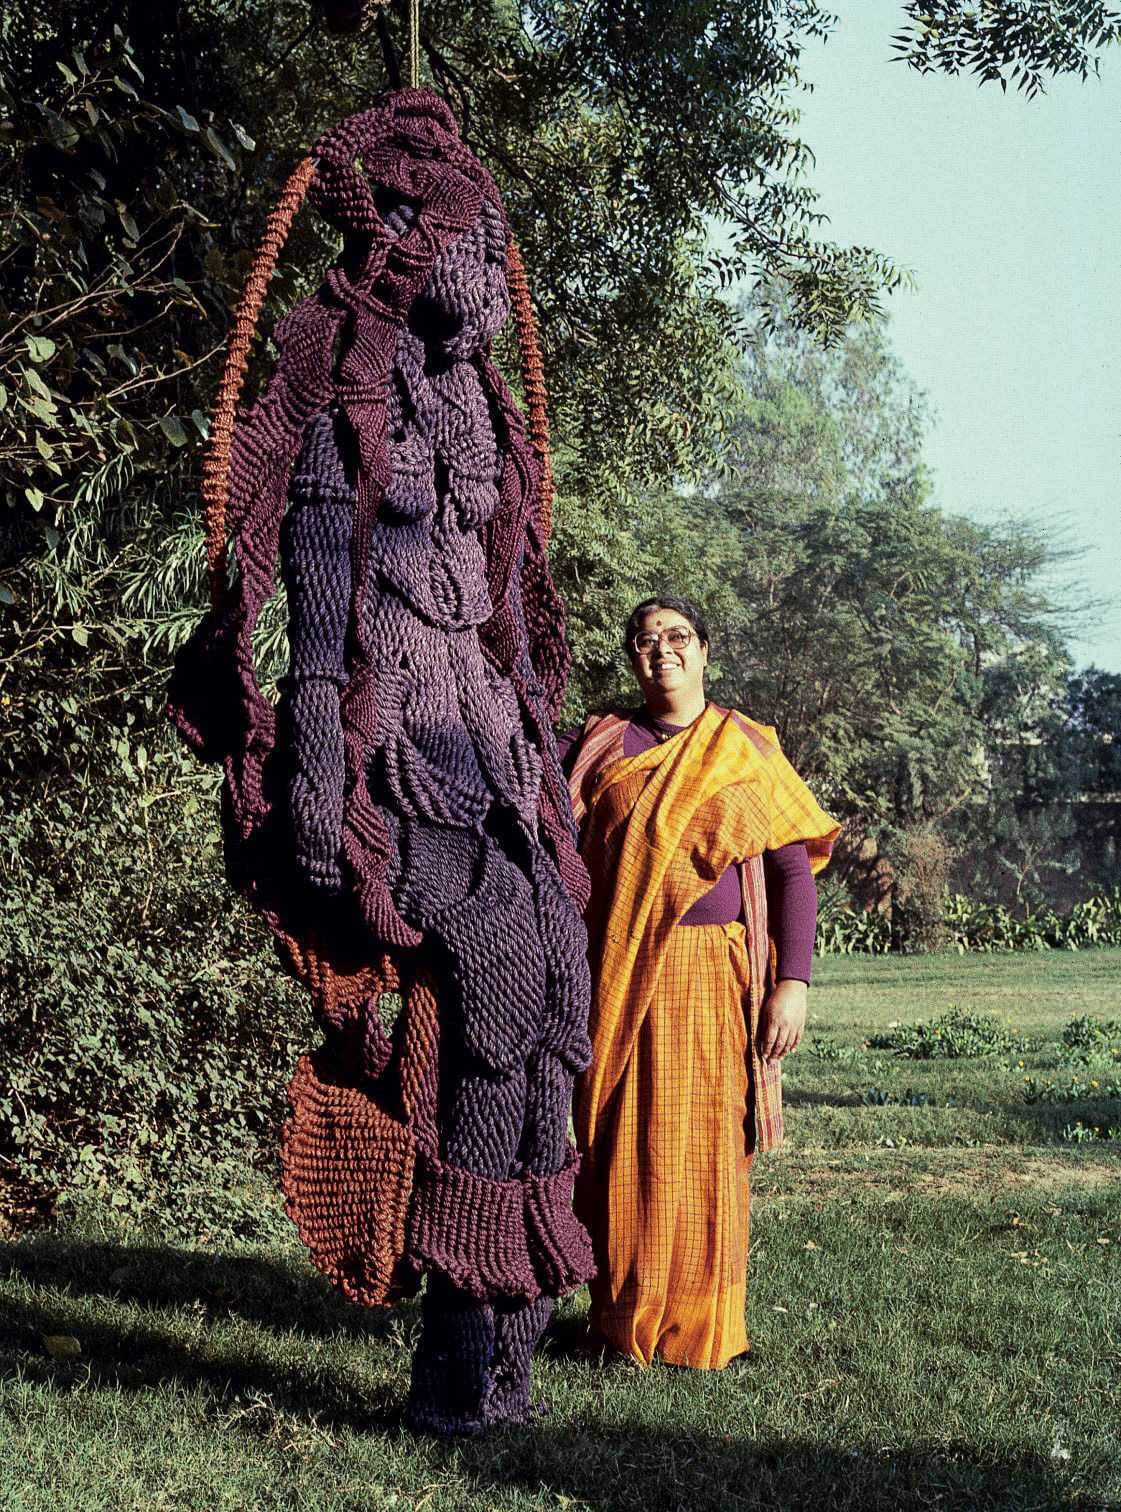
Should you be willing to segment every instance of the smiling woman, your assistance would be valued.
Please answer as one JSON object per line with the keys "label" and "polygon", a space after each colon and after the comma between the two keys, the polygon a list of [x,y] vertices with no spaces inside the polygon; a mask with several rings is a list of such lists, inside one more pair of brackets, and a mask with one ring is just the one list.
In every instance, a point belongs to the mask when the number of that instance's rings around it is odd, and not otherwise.
{"label": "smiling woman", "polygon": [[649,713],[655,717],[661,716],[675,728],[691,723],[704,709],[704,676],[709,654],[709,636],[699,610],[684,600],[673,599],[667,604],[650,602],[638,606],[629,619],[625,635],[625,647]]}
{"label": "smiling woman", "polygon": [[637,605],[622,638],[644,704],[636,710],[593,714],[565,753],[572,800],[593,889],[587,917],[593,978],[592,1065],[578,1082],[574,1120],[583,1162],[577,1189],[577,1209],[592,1233],[598,1274],[592,1284],[592,1326],[609,1346],[648,1365],[656,1354],[672,1364],[718,1369],[749,1348],[745,1317],[751,1155],[781,1141],[781,1060],[799,1045],[804,1027],[816,913],[814,874],[826,864],[838,830],[782,755],[773,729],[706,701],[704,681],[711,643],[702,613],[685,599],[664,595]]}

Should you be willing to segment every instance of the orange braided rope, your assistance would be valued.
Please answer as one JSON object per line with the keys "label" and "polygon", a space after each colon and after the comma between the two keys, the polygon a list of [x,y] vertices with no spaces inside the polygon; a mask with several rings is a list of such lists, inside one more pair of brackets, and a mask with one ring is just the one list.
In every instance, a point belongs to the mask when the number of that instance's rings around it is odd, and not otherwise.
{"label": "orange braided rope", "polygon": [[543,541],[547,544],[551,533],[554,487],[550,448],[544,372],[535,317],[529,293],[524,264],[517,245],[512,236],[508,243],[508,283],[520,348],[529,438],[542,463],[538,502]]}
{"label": "orange braided rope", "polygon": [[305,157],[289,178],[274,209],[242,293],[229,338],[225,367],[213,408],[208,449],[203,464],[202,493],[206,511],[206,552],[212,606],[218,607],[225,585],[224,563],[231,446],[237,405],[248,365],[249,354],[267,288],[282,249],[315,172],[313,158]]}
{"label": "orange braided rope", "polygon": [[375,961],[336,958],[313,933],[304,939],[285,933],[281,936],[297,975],[309,989],[315,1009],[327,1022],[338,1023],[353,1019],[369,998],[384,992],[396,992],[401,986],[397,962],[389,952],[381,952]]}

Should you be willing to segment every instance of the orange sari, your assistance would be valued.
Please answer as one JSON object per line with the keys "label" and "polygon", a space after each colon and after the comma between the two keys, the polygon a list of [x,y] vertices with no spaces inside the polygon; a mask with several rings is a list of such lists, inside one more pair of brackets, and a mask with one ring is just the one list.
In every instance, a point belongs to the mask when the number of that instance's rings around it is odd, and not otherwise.
{"label": "orange sari", "polygon": [[749,1214],[749,1172],[761,1092],[778,1097],[778,1068],[762,1068],[754,1048],[766,960],[766,925],[757,884],[747,916],[756,939],[749,939],[744,924],[678,926],[679,920],[733,862],[749,862],[761,876],[761,851],[806,839],[815,871],[824,866],[838,829],[782,756],[772,731],[710,705],[698,720],[665,743],[628,759],[612,754],[594,769],[578,758],[573,774],[574,808],[585,818],[580,848],[594,880],[588,917],[594,992],[591,1021],[593,1062],[577,1083],[573,1117],[582,1160],[576,1208],[592,1234],[599,1273],[592,1284],[592,1323],[613,1347],[648,1365],[656,1352],[671,1363],[718,1369],[748,1348],[744,1317]]}

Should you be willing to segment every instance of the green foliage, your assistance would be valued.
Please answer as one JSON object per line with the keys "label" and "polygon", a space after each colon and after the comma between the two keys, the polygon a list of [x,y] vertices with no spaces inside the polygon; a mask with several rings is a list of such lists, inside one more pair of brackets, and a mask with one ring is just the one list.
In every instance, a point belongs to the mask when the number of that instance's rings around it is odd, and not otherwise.
{"label": "green foliage", "polygon": [[[995,904],[956,893],[942,895],[939,936],[944,945],[962,954],[970,952],[1073,950],[1090,947],[1121,944],[1121,887],[1081,901],[1065,912],[1044,908],[1019,918],[1002,904]],[[905,934],[901,943],[893,941],[892,922],[888,913],[854,908],[845,886],[826,876],[820,887],[816,949],[820,955],[884,954],[894,949],[913,949]]]}
{"label": "green foliage", "polygon": [[990,903],[960,894],[948,896],[946,903],[946,924],[949,944],[960,952],[968,950],[987,951],[1009,949],[1047,949],[1048,943],[1044,929],[1033,914],[1020,920],[1003,905]]}
{"label": "green foliage", "polygon": [[1070,679],[1066,692],[1067,737],[1073,746],[1078,768],[1077,779],[1079,790],[1086,795],[1121,795],[1121,674],[1111,674],[1092,667]]}
{"label": "green foliage", "polygon": [[1026,1042],[991,1015],[952,1008],[934,1020],[903,1024],[871,1037],[868,1042],[872,1049],[889,1051],[902,1058],[919,1060],[942,1059],[970,1059],[1004,1054],[1025,1048]]}
{"label": "green foliage", "polygon": [[862,1047],[838,1044],[830,1038],[818,1035],[810,1036],[802,1048],[805,1054],[815,1059],[831,1064],[850,1066],[864,1059]]}
{"label": "green foliage", "polygon": [[816,949],[821,955],[884,954],[891,950],[891,929],[889,917],[880,911],[853,909],[847,889],[827,872],[819,885],[819,898]]}
{"label": "green foliage", "polygon": [[115,27],[97,25],[79,9],[60,28],[11,6],[2,21],[2,88],[11,126],[0,145],[11,230],[3,312],[8,333],[0,342],[0,383],[12,399],[0,415],[0,490],[7,519],[0,556],[0,672],[4,718],[0,762],[12,792],[34,793],[33,778],[83,782],[102,761],[89,732],[100,724],[107,749],[127,723],[134,732],[160,718],[166,659],[197,616],[204,567],[193,470],[207,429],[205,388],[220,345],[240,270],[226,261],[231,238],[246,225],[231,203],[243,189],[253,140],[223,113],[179,110],[147,76],[130,41]]}
{"label": "green foliage", "polygon": [[[575,669],[567,715],[628,696],[616,625],[637,596],[672,585],[704,600],[718,629],[716,693],[778,723],[790,755],[846,818],[875,833],[937,816],[977,786],[976,666],[1035,636],[1044,602],[1023,586],[1049,558],[1038,542],[964,525],[929,509],[918,450],[924,410],[877,331],[849,326],[896,276],[878,259],[817,243],[795,108],[800,49],[833,23],[816,5],[713,5],[629,10],[537,0],[521,12],[484,6],[425,5],[425,67],[498,177],[532,274],[551,384],[558,483],[555,571],[569,601]],[[286,171],[324,125],[367,102],[383,80],[368,38],[329,40],[299,0],[259,0],[245,8],[208,0],[169,19],[159,7],[130,13],[130,39],[107,0],[84,0],[61,19],[18,0],[0,27],[3,85],[12,127],[0,144],[14,240],[9,269],[0,468],[11,514],[0,578],[5,733],[0,758],[20,785],[35,760],[58,768],[75,705],[142,727],[157,719],[167,660],[198,614],[202,562],[194,483],[218,354],[251,250]],[[269,311],[289,303],[315,281],[331,247],[305,215],[284,250]],[[276,601],[263,616],[261,651],[273,671],[284,650],[283,610]],[[720,296],[732,278],[765,280],[761,310],[741,311]],[[839,345],[823,355],[780,319],[780,307]],[[730,252],[713,255],[706,230],[718,215],[732,228]]]}
{"label": "green foliage", "polygon": [[[301,0],[132,9],[127,37],[109,0],[83,0],[59,14],[16,0],[0,22],[0,85],[9,126],[0,143],[0,180],[9,230],[0,357],[0,484],[9,518],[0,560],[0,661],[6,728],[0,757],[15,782],[65,743],[66,699],[144,726],[159,717],[158,686],[201,605],[202,549],[196,498],[198,462],[226,326],[264,220],[289,169],[325,125],[367,105],[385,82],[369,37],[330,39]],[[898,277],[884,259],[815,241],[813,195],[800,174],[809,154],[796,136],[799,49],[832,23],[815,4],[757,6],[749,25],[733,4],[646,8],[620,22],[614,7],[539,3],[521,9],[433,3],[424,7],[425,69],[500,182],[538,302],[558,450],[558,574],[578,610],[590,573],[588,614],[573,613],[577,697],[620,689],[619,675],[602,672],[620,600],[677,566],[651,531],[631,527],[666,481],[696,476],[720,454],[723,419],[737,392],[736,351],[742,320],[720,293],[731,277],[762,275],[787,290],[800,317],[825,334],[869,308]],[[333,247],[308,214],[299,219],[278,268],[265,322],[313,285]],[[274,602],[262,622],[262,656],[283,652],[283,614]],[[717,214],[734,229],[731,251],[714,258],[706,229]],[[508,336],[500,354],[511,372],[514,352]],[[269,352],[260,345],[251,390]]]}
{"label": "green foliage", "polygon": [[1121,1065],[1121,1020],[1097,1018],[1089,1015],[1081,1015],[1072,1019],[1064,1028],[1059,1047],[1059,1059],[1063,1064],[1077,1066],[1081,1068],[1114,1069]]}
{"label": "green foliage", "polygon": [[921,73],[973,73],[982,83],[998,81],[1003,91],[1011,82],[1030,99],[1043,92],[1045,77],[1072,74],[1083,80],[1100,73],[1100,52],[1121,37],[1121,12],[1096,0],[1064,0],[1043,5],[1034,0],[987,0],[983,5],[964,0],[908,0],[903,9],[910,23],[894,40],[895,54]]}
{"label": "green foliage", "polygon": [[174,1209],[185,1224],[199,1214],[232,1231],[256,1227],[268,1216],[245,1194],[252,1170],[273,1167],[285,1085],[298,1050],[313,1037],[304,995],[279,974],[265,928],[224,886],[212,813],[212,783],[203,784],[168,739],[153,750],[120,742],[118,765],[106,782],[43,800],[34,811],[4,808],[0,926],[7,945],[0,973],[0,1177],[34,1191],[63,1192],[68,1201],[92,1192],[133,1215],[166,1203],[170,1191],[189,1193]]}
{"label": "green foliage", "polygon": [[[111,532],[107,517],[159,479],[177,483],[187,475],[183,461],[206,435],[207,422],[196,402],[194,373],[216,354],[206,345],[216,320],[223,320],[227,295],[203,230],[225,200],[229,176],[241,171],[251,140],[237,124],[217,120],[203,127],[184,111],[170,111],[150,98],[131,43],[118,31],[108,40],[55,57],[52,71],[30,79],[12,54],[21,39],[17,18],[6,18],[4,90],[15,128],[4,144],[9,167],[18,173],[5,314],[11,319],[0,347],[0,380],[9,396],[0,460],[9,506],[30,530],[26,545],[39,544],[37,583],[54,605],[84,625],[90,605],[84,573],[96,540]],[[225,146],[218,125],[235,146]]]}
{"label": "green foliage", "polygon": [[1108,887],[1121,872],[1121,677],[1092,667],[1068,681],[1060,742],[1072,770],[1065,812],[1081,880]]}
{"label": "green foliage", "polygon": [[1109,1049],[1115,1045],[1121,1049],[1121,1020],[1095,1018],[1088,1015],[1080,1015],[1070,1020],[1063,1030],[1061,1037],[1061,1043],[1064,1049],[1069,1051],[1090,1052]]}
{"label": "green foliage", "polygon": [[1058,949],[1076,950],[1081,948],[1121,943],[1121,887],[1115,886],[1110,892],[1083,900],[1064,913],[1046,907],[1017,918],[1004,905],[975,900],[960,894],[948,895],[945,904],[945,924],[949,943],[960,952],[1023,949],[1039,950]]}
{"label": "green foliage", "polygon": [[1086,783],[1081,741],[1070,728],[1074,718],[1068,656],[1051,635],[1025,639],[999,659],[980,653],[981,683],[980,715],[986,738],[976,794],[958,809],[952,820],[953,839],[965,859],[956,881],[963,890],[976,895],[1001,898],[1025,914],[1063,889],[1079,874],[1086,890],[1113,880],[1107,850],[1080,843],[1077,800]]}
{"label": "green foliage", "polygon": [[1080,1120],[1064,1126],[1061,1136],[1065,1142],[1076,1144],[1095,1143],[1121,1143],[1121,1126],[1103,1123],[1087,1124]]}
{"label": "green foliage", "polygon": [[1062,595],[1042,586],[1042,575],[1061,555],[1037,532],[1018,525],[987,528],[932,508],[921,452],[926,410],[877,325],[853,328],[839,345],[824,352],[786,324],[754,338],[744,368],[745,401],[729,423],[728,471],[678,502],[678,531],[692,542],[690,577],[701,579],[714,633],[715,695],[776,726],[788,757],[845,826],[839,871],[854,893],[875,902],[880,881],[861,874],[893,860],[896,947],[919,949],[938,943],[940,897],[964,809],[998,818],[988,804],[992,741],[1003,738],[986,691],[997,669],[1039,659],[1061,665]]}
{"label": "green foliage", "polygon": [[1095,1078],[1084,1080],[1072,1078],[1062,1085],[1052,1078],[1040,1078],[1026,1076],[1023,1083],[1023,1100],[1029,1105],[1039,1103],[1064,1103],[1106,1100],[1121,1100],[1121,1081]]}

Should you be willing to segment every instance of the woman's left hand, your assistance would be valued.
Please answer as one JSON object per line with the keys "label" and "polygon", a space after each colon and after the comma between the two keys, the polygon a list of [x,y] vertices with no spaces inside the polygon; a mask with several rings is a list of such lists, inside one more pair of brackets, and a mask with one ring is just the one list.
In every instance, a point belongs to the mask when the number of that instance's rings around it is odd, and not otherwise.
{"label": "woman's left hand", "polygon": [[761,1057],[767,1061],[778,1061],[797,1048],[803,1038],[807,1011],[808,988],[806,983],[793,979],[785,979],[778,982],[763,1005],[758,1032],[758,1047]]}

